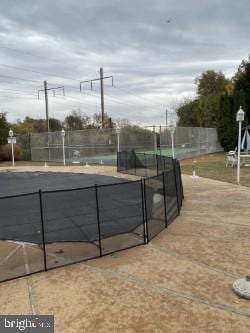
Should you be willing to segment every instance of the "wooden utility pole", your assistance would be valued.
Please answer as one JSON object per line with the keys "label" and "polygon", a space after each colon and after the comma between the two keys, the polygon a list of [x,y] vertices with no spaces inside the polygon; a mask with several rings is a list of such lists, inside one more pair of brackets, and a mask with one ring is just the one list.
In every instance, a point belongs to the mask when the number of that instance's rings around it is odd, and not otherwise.
{"label": "wooden utility pole", "polygon": [[48,91],[51,90],[53,91],[53,95],[55,96],[55,90],[60,89],[62,89],[63,93],[63,96],[65,96],[65,91],[64,86],[55,87],[47,89],[47,82],[48,81],[44,80],[44,89],[38,90],[38,99],[40,99],[40,92],[44,92],[45,102],[46,114],[46,118],[47,128],[48,132],[50,132],[49,115],[48,98]]}
{"label": "wooden utility pole", "polygon": [[101,94],[101,106],[102,122],[102,128],[104,128],[104,93],[103,78],[103,68],[100,68],[100,78]]}
{"label": "wooden utility pole", "polygon": [[80,92],[82,92],[82,87],[83,83],[91,82],[90,83],[91,90],[93,90],[93,81],[100,81],[101,99],[101,114],[102,124],[102,128],[104,128],[105,124],[104,125],[105,119],[104,115],[105,117],[104,99],[104,89],[103,80],[106,79],[111,78],[112,80],[112,88],[114,81],[113,76],[108,76],[104,77],[103,74],[103,68],[100,68],[100,78],[93,79],[89,80],[81,81],[80,84]]}
{"label": "wooden utility pole", "polygon": [[46,116],[47,128],[48,132],[50,131],[49,118],[48,102],[47,84],[47,82],[48,81],[44,80],[44,92],[45,100]]}

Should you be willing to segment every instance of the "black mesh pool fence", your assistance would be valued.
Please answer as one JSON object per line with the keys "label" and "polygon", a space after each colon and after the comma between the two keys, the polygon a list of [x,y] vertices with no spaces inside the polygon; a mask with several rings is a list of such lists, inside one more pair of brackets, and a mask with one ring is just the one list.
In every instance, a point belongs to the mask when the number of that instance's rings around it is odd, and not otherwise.
{"label": "black mesh pool fence", "polygon": [[183,189],[179,162],[171,158],[152,154],[136,153],[132,151],[118,153],[117,162],[117,168],[119,172],[142,176],[140,180],[109,184],[63,190],[43,191],[13,196],[0,197],[0,282],[63,266],[99,257],[125,249],[145,244],[152,239],[170,224],[180,213],[183,196]]}

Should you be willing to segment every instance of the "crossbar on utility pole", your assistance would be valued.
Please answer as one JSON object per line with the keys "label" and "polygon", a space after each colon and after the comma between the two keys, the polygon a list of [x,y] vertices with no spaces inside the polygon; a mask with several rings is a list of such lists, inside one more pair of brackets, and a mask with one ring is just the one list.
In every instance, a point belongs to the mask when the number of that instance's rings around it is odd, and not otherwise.
{"label": "crossbar on utility pole", "polygon": [[82,88],[84,83],[86,83],[90,82],[90,86],[92,91],[93,89],[93,82],[96,81],[100,81],[101,95],[101,110],[102,124],[102,128],[104,128],[104,113],[105,115],[104,108],[104,89],[103,80],[111,78],[112,80],[112,88],[114,85],[114,80],[113,76],[108,76],[104,77],[103,74],[103,68],[100,68],[100,78],[98,78],[82,81],[80,83],[80,92],[82,92]]}

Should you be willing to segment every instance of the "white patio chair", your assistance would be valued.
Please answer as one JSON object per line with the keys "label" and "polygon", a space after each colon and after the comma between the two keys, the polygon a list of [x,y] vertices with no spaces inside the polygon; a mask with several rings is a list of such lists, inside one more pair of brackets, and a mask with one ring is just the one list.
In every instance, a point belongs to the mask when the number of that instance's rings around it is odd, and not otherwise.
{"label": "white patio chair", "polygon": [[236,151],[230,150],[232,151],[229,151],[226,155],[226,167],[230,166],[233,167],[234,165],[235,163],[236,165],[237,160],[236,155]]}

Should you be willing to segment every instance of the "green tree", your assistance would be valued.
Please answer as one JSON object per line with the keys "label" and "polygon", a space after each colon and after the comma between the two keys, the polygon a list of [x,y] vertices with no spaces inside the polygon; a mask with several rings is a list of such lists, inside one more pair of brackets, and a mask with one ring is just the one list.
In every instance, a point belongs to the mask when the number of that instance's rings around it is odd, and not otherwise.
{"label": "green tree", "polygon": [[195,82],[197,86],[197,94],[200,96],[218,95],[224,92],[229,80],[227,80],[222,72],[216,72],[213,70],[207,70],[195,79]]}
{"label": "green tree", "polygon": [[220,98],[220,111],[218,115],[218,125],[217,127],[219,140],[222,146],[225,150],[231,150],[235,148],[237,143],[237,128],[234,120],[233,101],[233,97],[225,93]]}
{"label": "green tree", "polygon": [[[101,128],[102,126],[102,114],[100,113],[95,113],[93,117],[93,125],[96,127]],[[113,124],[112,118],[109,117],[107,113],[104,113],[104,128],[113,128],[114,126],[114,122]]]}
{"label": "green tree", "polygon": [[198,103],[199,109],[198,115],[197,115],[199,123],[201,127],[213,127],[211,128],[217,127],[217,122],[218,114],[220,107],[220,96],[221,95],[217,94],[215,95],[201,96]]}
{"label": "green tree", "polygon": [[[240,102],[242,103],[242,107],[245,112],[246,119],[250,119],[250,58],[249,56],[248,60],[243,60],[240,65],[237,72],[233,78],[234,82],[234,94],[238,95],[236,99],[239,99],[239,95],[241,96],[240,98],[244,101]],[[244,94],[244,99],[243,97]]]}
{"label": "green tree", "polygon": [[8,133],[9,129],[9,125],[7,121],[6,113],[0,112],[0,146],[6,145],[7,141]]}
{"label": "green tree", "polygon": [[248,123],[248,116],[246,110],[247,110],[247,106],[245,93],[243,89],[239,90],[235,90],[233,96],[233,117],[232,121],[235,123],[236,126],[236,114],[240,107],[241,106],[245,112],[245,117],[243,125],[247,125]]}
{"label": "green tree", "polygon": [[67,129],[74,130],[80,130],[89,128],[93,128],[90,117],[84,114],[78,109],[79,110],[72,110],[70,114],[69,115],[65,117],[64,124]]}
{"label": "green tree", "polygon": [[177,110],[177,115],[178,119],[177,124],[178,126],[187,127],[198,127],[200,126],[199,119],[199,103],[198,99],[193,100],[187,99],[185,99],[182,104],[181,104]]}
{"label": "green tree", "polygon": [[63,126],[61,121],[55,118],[51,118],[49,119],[50,131],[54,132],[52,131],[59,131],[61,130]]}

